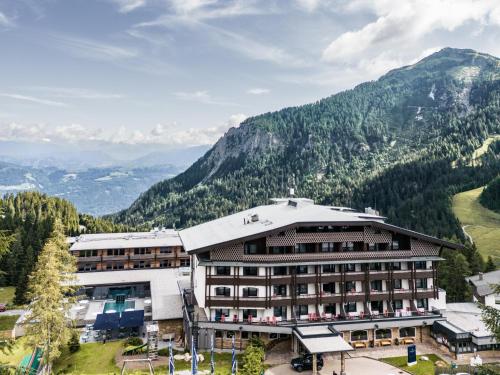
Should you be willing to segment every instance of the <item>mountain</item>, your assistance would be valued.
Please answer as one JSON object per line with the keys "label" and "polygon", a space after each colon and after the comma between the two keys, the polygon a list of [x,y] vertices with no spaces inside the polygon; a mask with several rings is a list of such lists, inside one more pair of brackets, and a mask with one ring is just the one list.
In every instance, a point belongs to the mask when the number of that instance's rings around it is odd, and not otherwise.
{"label": "mountain", "polygon": [[377,207],[392,223],[443,237],[465,239],[459,224],[451,211],[450,198],[453,193],[483,185],[496,176],[500,167],[500,146],[498,141],[486,142],[493,134],[500,134],[500,59],[470,50],[446,48],[414,64],[390,71],[379,79],[304,106],[290,108],[249,118],[237,128],[231,128],[207,153],[184,172],[172,179],[158,183],[145,192],[128,208],[111,217],[114,221],[133,225],[144,224],[185,226],[208,220],[266,202],[272,197],[285,195],[289,187],[294,187],[298,195],[312,198],[322,204],[348,205],[361,209],[368,206]]}
{"label": "mountain", "polygon": [[500,214],[500,174],[486,186],[480,195],[479,199],[481,204],[485,207]]}

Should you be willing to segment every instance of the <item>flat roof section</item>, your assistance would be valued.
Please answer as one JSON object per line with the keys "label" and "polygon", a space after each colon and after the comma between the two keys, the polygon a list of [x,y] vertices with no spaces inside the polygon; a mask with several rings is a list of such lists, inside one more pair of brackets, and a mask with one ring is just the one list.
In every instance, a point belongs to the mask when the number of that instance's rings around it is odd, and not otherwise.
{"label": "flat roof section", "polygon": [[182,319],[182,302],[179,284],[185,285],[190,282],[190,276],[185,276],[181,269],[168,268],[166,269],[149,269],[114,271],[108,271],[77,273],[75,283],[82,286],[108,286],[124,284],[148,282],[150,283],[152,310],[152,320]]}
{"label": "flat roof section", "polygon": [[181,240],[177,231],[172,229],[163,229],[161,230],[155,230],[148,232],[111,233],[91,234],[84,234],[73,238],[73,242],[70,251],[87,250],[115,249],[130,248],[161,247],[182,246]]}
{"label": "flat roof section", "polygon": [[335,353],[355,350],[334,330],[330,330],[329,326],[322,325],[320,326],[308,326],[296,327],[294,330],[294,334],[311,354],[324,353]]}

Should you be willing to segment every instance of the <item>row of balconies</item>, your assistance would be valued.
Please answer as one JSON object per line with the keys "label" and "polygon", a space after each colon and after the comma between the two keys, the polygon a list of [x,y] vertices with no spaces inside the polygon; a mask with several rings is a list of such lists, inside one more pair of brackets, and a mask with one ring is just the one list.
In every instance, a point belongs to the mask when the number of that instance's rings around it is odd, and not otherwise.
{"label": "row of balconies", "polygon": [[[207,275],[207,285],[232,285],[236,284],[245,285],[254,285],[261,286],[270,283],[271,285],[282,284],[290,284],[292,279],[292,275],[274,276],[270,276],[268,280],[265,276],[240,276],[236,278],[234,275],[223,276],[219,275],[213,276]],[[317,277],[316,274],[296,274],[297,283],[314,283],[319,279],[321,283],[338,282],[342,281],[342,277],[341,273],[324,273]],[[366,281],[366,275],[364,271],[357,271],[355,272],[345,272],[344,281]],[[368,276],[369,280],[389,280],[389,271],[369,271]],[[411,270],[404,270],[402,271],[392,271],[392,279],[411,279]],[[433,278],[433,269],[428,270],[416,270],[416,278]]]}
{"label": "row of balconies", "polygon": [[[296,295],[296,304],[315,304],[319,299],[322,304],[349,302],[362,302],[367,300],[367,296],[370,301],[380,301],[389,300],[390,293],[387,291],[378,291],[366,293],[362,291],[346,292],[344,296],[340,293],[304,294]],[[207,298],[206,303],[207,307],[231,307],[235,306],[260,308],[270,306],[270,307],[291,305],[292,300],[291,296],[248,297],[236,296],[224,297],[226,296],[212,296]],[[434,298],[435,288],[416,288],[415,293],[415,299],[428,298]],[[393,291],[393,299],[410,299],[414,298],[411,289],[397,289]]]}
{"label": "row of balconies", "polygon": [[78,262],[89,262],[112,261],[140,260],[166,259],[183,258],[188,259],[190,257],[186,254],[177,255],[173,253],[163,254],[160,253],[156,254],[142,254],[120,255],[114,255],[110,256],[106,255],[101,256],[81,257],[77,257]]}

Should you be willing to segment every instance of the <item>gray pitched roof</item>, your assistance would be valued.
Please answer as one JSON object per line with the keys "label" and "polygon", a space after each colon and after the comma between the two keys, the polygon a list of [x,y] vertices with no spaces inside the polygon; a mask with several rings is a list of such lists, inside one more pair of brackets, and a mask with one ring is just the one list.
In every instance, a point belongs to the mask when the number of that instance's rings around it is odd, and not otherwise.
{"label": "gray pitched roof", "polygon": [[500,270],[494,271],[482,274],[482,280],[480,274],[465,278],[469,281],[469,282],[473,284],[476,289],[476,293],[480,296],[485,296],[493,293],[492,284],[500,284]]}

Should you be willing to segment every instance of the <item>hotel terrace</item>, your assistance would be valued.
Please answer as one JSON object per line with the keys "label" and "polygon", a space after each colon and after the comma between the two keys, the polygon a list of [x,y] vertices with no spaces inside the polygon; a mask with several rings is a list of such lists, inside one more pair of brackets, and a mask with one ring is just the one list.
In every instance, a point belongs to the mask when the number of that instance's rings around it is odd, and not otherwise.
{"label": "hotel terrace", "polygon": [[398,343],[409,344],[428,336],[433,323],[444,319],[440,311],[445,308],[445,292],[438,287],[437,263],[442,260],[440,253],[443,248],[457,249],[461,246],[429,236],[387,224],[381,216],[358,212],[345,208],[317,205],[309,199],[273,199],[273,204],[257,207],[179,231],[186,252],[192,256],[192,288],[184,292],[186,339],[193,335],[201,348],[209,347],[209,339],[214,333],[217,348],[228,348],[234,335],[241,348],[255,335],[267,340],[292,336],[292,349],[299,351],[308,348],[307,326],[322,326],[329,329],[332,337],[340,336],[353,347],[382,346]]}

